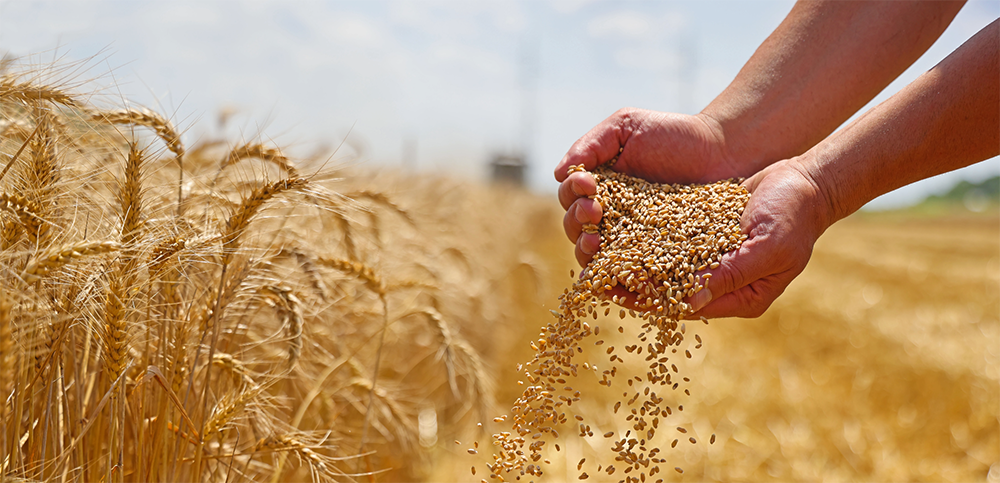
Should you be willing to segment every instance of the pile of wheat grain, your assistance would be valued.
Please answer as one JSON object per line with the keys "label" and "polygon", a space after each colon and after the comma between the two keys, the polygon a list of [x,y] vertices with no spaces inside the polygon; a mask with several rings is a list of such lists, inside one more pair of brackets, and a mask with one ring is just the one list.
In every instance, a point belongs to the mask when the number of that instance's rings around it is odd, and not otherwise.
{"label": "pile of wheat grain", "polygon": [[[510,242],[501,236],[513,229],[527,234],[538,216],[547,219],[553,210],[529,197],[505,190],[484,190],[448,180],[398,177],[342,167],[344,159],[294,159],[269,144],[210,139],[188,149],[170,119],[149,110],[89,102],[86,88],[64,89],[65,69],[17,68],[16,62],[0,69],[0,368],[0,477],[65,481],[240,481],[414,479],[425,473],[429,449],[492,410],[491,347],[504,342],[492,333],[520,316],[518,298],[545,270],[527,244]],[[476,217],[499,198],[519,212],[500,223]]]}
{"label": "pile of wheat grain", "polygon": [[[613,475],[622,468],[623,482],[641,482],[660,473],[660,465],[668,463],[659,445],[671,439],[670,448],[676,447],[681,438],[697,443],[684,426],[676,426],[676,438],[656,436],[662,420],[667,427],[674,410],[683,411],[680,393],[689,396],[689,378],[682,375],[671,357],[693,357],[689,349],[683,349],[687,328],[677,320],[691,313],[691,307],[682,300],[702,290],[703,282],[696,273],[716,267],[722,254],[738,248],[746,236],[741,233],[740,219],[750,194],[736,182],[730,180],[706,185],[658,185],[601,167],[593,173],[598,183],[596,196],[604,212],[600,225],[584,229],[601,234],[601,247],[575,283],[560,298],[560,309],[552,312],[555,319],[540,331],[537,341],[531,342],[535,358],[517,370],[524,371],[526,387],[511,409],[512,429],[492,435],[498,451],[489,465],[490,477],[502,481],[507,477],[541,477],[545,470],[543,451],[549,439],[558,438],[560,428],[575,424],[580,438],[594,438],[594,430],[580,411],[570,415],[570,407],[581,400],[582,392],[569,385],[572,380],[591,373],[600,378],[599,384],[611,389],[620,364],[626,363],[612,345],[605,350],[609,368],[601,370],[597,365],[574,363],[574,358],[584,350],[581,344],[591,336],[600,336],[600,327],[585,320],[611,314],[611,302],[629,306],[633,318],[638,310],[643,323],[632,344],[623,347],[628,354],[642,355],[649,369],[643,374],[624,374],[627,387],[611,409],[615,415],[624,408],[624,430],[597,431],[610,440],[614,463],[598,463],[594,471]],[[694,350],[702,347],[702,340],[696,333]],[[586,459],[579,460],[577,471],[583,470]],[[583,166],[573,166],[568,172],[583,171]],[[586,480],[590,475],[584,470],[578,477]],[[620,318],[625,319],[625,309],[620,309]],[[468,452],[478,453],[478,444]],[[508,415],[495,419],[502,423]],[[593,343],[601,347],[603,339]]]}

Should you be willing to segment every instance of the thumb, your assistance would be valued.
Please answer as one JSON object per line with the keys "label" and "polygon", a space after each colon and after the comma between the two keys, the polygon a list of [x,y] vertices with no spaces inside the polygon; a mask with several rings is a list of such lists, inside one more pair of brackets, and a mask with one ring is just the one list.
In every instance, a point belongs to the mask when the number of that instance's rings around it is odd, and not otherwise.
{"label": "thumb", "polygon": [[627,140],[631,134],[631,126],[632,122],[630,112],[622,109],[603,121],[574,143],[557,165],[554,175],[557,181],[561,182],[566,179],[569,166],[584,164],[586,170],[591,171],[598,166],[611,160],[620,154]]}
{"label": "thumb", "polygon": [[747,239],[739,250],[723,255],[717,268],[705,271],[699,274],[704,288],[688,298],[687,302],[692,306],[694,319],[700,316],[710,318],[716,317],[751,316],[758,311],[761,300],[761,296],[752,284],[772,274],[774,263],[774,258],[766,243],[762,243],[758,240]]}

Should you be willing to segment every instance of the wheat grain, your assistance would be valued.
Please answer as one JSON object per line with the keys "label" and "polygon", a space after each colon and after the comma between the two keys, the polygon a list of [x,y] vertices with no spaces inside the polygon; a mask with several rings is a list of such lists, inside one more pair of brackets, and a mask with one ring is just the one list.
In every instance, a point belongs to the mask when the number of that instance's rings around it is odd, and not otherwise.
{"label": "wheat grain", "polygon": [[[623,392],[627,407],[634,405],[641,396],[647,400],[627,415],[625,421],[633,427],[611,447],[627,473],[649,464],[642,456],[646,442],[655,436],[657,419],[650,428],[647,416],[671,410],[660,405],[665,400],[647,386],[641,391],[637,383],[678,388],[679,384],[671,381],[671,372],[678,373],[677,365],[665,366],[669,356],[684,339],[686,328],[677,321],[692,312],[684,298],[694,294],[703,285],[694,273],[717,261],[722,254],[738,247],[746,236],[741,234],[739,220],[750,194],[732,181],[697,186],[657,185],[600,167],[593,174],[598,183],[595,197],[604,211],[601,223],[584,229],[601,235],[601,246],[576,282],[560,296],[560,310],[552,312],[556,320],[540,330],[539,339],[530,343],[536,354],[525,366],[524,375],[529,384],[511,408],[514,416],[512,431],[492,435],[500,453],[489,467],[494,475],[513,472],[524,475],[529,461],[538,462],[544,442],[538,439],[545,434],[556,435],[554,424],[566,418],[563,407],[579,399],[579,391],[558,401],[552,395],[558,389],[551,384],[578,373],[573,357],[582,350],[579,342],[597,332],[582,318],[598,318],[598,310],[611,302],[630,305],[630,314],[640,310],[644,325],[638,341],[646,343],[647,361],[651,361],[645,380],[637,375],[626,380],[635,393]],[[605,372],[600,384],[610,388],[618,367],[614,365]],[[593,436],[593,430],[578,416],[580,437]],[[619,285],[633,297],[628,301],[609,293]],[[606,350],[612,364],[625,362],[610,345]],[[625,346],[626,353],[641,355],[644,346],[634,344]],[[644,440],[630,437],[631,431],[646,432]],[[527,433],[536,440],[523,452]],[[541,471],[536,464],[529,474],[540,475]],[[648,474],[642,469],[638,480],[643,481]],[[614,405],[614,414],[621,406],[621,399]],[[570,174],[584,168],[570,167]]]}

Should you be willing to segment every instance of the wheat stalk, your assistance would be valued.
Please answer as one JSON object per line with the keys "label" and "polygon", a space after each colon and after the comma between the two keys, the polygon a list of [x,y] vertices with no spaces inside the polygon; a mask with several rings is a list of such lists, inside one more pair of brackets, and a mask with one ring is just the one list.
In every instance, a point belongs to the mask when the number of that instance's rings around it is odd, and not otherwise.
{"label": "wheat stalk", "polygon": [[[0,287],[0,394],[8,394],[10,384],[12,383],[11,376],[14,372],[14,368],[12,362],[12,351],[14,344],[11,311],[13,304],[9,297],[9,293],[7,287]],[[6,421],[5,417],[7,404],[4,403],[0,405],[0,421]]]}

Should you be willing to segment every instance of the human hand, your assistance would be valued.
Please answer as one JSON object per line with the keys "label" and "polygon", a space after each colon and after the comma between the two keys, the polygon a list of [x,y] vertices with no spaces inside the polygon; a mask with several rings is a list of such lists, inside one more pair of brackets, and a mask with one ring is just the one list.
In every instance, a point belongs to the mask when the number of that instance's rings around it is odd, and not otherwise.
{"label": "human hand", "polygon": [[564,229],[570,240],[576,244],[575,255],[580,266],[586,266],[601,245],[599,235],[583,233],[583,224],[598,224],[602,216],[600,204],[588,197],[596,193],[596,182],[588,172],[579,172],[567,175],[569,166],[582,164],[589,171],[618,156],[614,170],[658,183],[680,183],[713,182],[721,179],[751,175],[750,166],[737,163],[726,148],[723,135],[717,123],[704,115],[693,116],[628,108],[619,110],[574,143],[556,167],[555,176],[561,183],[558,194],[563,208],[567,210],[564,220]]}
{"label": "human hand", "polygon": [[712,276],[704,284],[705,288],[686,300],[696,310],[689,318],[743,317],[752,318],[760,316],[806,266],[816,240],[834,221],[831,204],[815,178],[797,157],[770,165],[743,183],[752,194],[741,218],[742,233],[749,235],[739,249],[722,256],[719,268],[701,273],[703,281],[705,272]]}

